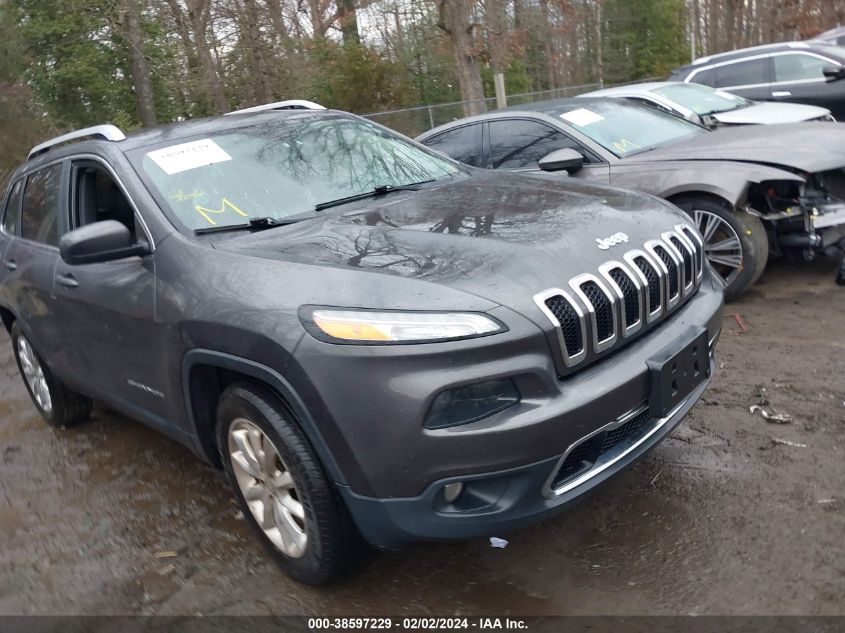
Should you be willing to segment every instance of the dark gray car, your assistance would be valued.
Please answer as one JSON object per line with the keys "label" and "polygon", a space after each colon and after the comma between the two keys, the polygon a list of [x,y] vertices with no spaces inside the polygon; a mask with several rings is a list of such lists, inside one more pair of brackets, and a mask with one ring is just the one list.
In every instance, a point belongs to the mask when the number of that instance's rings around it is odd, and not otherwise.
{"label": "dark gray car", "polygon": [[715,271],[724,280],[728,299],[739,296],[761,275],[770,256],[788,255],[811,259],[819,252],[841,248],[845,232],[845,124],[824,122],[738,127],[712,131],[655,109],[614,99],[585,97],[528,104],[456,121],[422,134],[417,140],[464,163],[480,167],[527,172],[556,171],[598,182],[633,188],[667,199],[689,213],[703,235],[708,257]]}
{"label": "dark gray car", "polygon": [[680,210],[648,195],[581,182],[492,173],[464,167],[366,120],[334,111],[267,111],[123,133],[108,125],[39,146],[14,174],[5,198],[0,245],[0,311],[25,382],[42,417],[58,426],[82,421],[97,399],[164,432],[227,473],[245,515],[284,569],[303,583],[325,583],[351,562],[359,538],[386,549],[414,541],[497,535],[555,513],[644,455],[677,425],[705,390],[713,367],[713,348],[721,330],[722,288],[706,264],[700,235]]}

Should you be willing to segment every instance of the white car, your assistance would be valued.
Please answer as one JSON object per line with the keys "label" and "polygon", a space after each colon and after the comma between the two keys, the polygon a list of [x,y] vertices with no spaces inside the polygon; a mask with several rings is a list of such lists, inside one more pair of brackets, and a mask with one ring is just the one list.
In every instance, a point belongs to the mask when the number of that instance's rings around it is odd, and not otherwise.
{"label": "white car", "polygon": [[700,84],[667,81],[634,84],[610,88],[579,95],[583,97],[602,97],[619,98],[656,108],[709,128],[733,125],[792,123],[810,121],[836,121],[829,109],[809,105],[781,102],[758,102]]}

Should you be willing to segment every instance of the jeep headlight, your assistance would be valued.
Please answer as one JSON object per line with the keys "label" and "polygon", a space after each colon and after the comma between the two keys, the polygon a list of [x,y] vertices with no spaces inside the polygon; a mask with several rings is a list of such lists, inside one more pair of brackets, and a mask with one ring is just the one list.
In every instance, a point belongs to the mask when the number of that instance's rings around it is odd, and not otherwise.
{"label": "jeep headlight", "polygon": [[420,343],[472,338],[505,331],[506,327],[485,314],[465,312],[415,312],[355,310],[320,308],[312,311],[303,319],[311,332],[320,338],[335,342],[373,344]]}

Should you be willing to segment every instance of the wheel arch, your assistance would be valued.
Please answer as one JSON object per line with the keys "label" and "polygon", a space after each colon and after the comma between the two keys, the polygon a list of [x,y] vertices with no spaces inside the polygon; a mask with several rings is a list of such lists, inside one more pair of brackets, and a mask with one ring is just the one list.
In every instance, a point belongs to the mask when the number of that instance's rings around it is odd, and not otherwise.
{"label": "wheel arch", "polygon": [[0,306],[0,318],[7,332],[7,333],[11,334],[12,325],[16,321],[16,317],[12,311],[5,307]]}
{"label": "wheel arch", "polygon": [[697,199],[705,199],[725,206],[734,212],[740,199],[744,197],[746,192],[738,195],[734,195],[727,191],[718,187],[706,187],[675,188],[662,194],[662,197],[675,205],[684,200]]}
{"label": "wheel arch", "polygon": [[227,387],[236,382],[252,383],[270,390],[288,410],[311,444],[332,480],[337,483],[345,484],[346,480],[334,457],[302,399],[288,380],[272,368],[248,359],[212,350],[196,349],[185,353],[182,369],[182,380],[187,416],[196,444],[196,450],[218,469],[221,465],[216,439],[216,410],[220,396]]}
{"label": "wheel arch", "polygon": [[718,191],[713,188],[701,188],[699,189],[691,188],[689,189],[684,189],[662,196],[668,201],[678,206],[680,202],[693,199],[705,199],[711,202],[722,205],[732,211],[736,211],[736,201],[731,201],[731,198]]}

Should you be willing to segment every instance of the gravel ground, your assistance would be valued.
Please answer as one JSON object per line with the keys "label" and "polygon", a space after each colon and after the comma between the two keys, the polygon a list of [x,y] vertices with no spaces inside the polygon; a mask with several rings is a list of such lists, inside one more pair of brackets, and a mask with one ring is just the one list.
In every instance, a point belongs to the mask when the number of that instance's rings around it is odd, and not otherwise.
{"label": "gravel ground", "polygon": [[[73,429],[51,430],[37,415],[20,380],[4,333],[0,354],[0,614],[479,614],[845,614],[845,289],[833,285],[835,263],[827,259],[811,265],[774,264],[746,298],[728,307],[717,355],[718,371],[709,391],[677,431],[643,461],[571,511],[541,525],[508,535],[509,547],[492,550],[484,539],[445,545],[423,545],[398,553],[374,554],[359,574],[326,589],[307,589],[289,580],[266,559],[234,504],[223,477],[175,443],[115,413],[96,408],[93,421]],[[790,424],[774,424],[748,410],[753,403],[794,417]],[[749,331],[743,332],[733,314],[740,314]]]}

